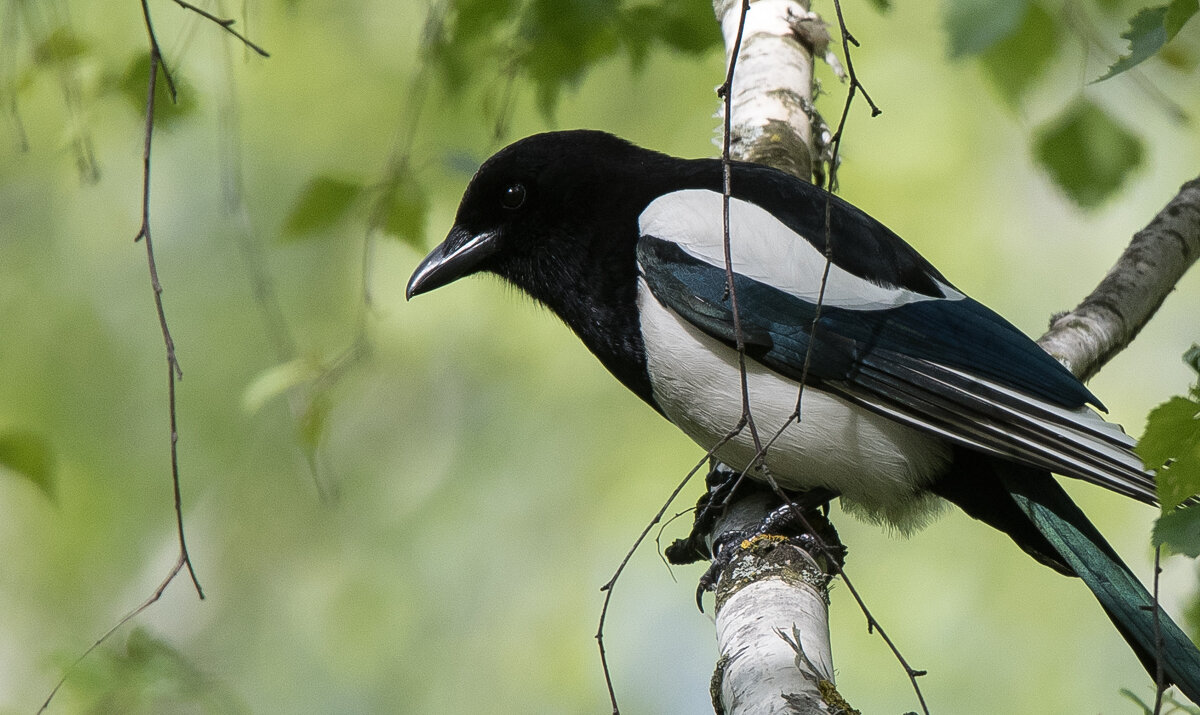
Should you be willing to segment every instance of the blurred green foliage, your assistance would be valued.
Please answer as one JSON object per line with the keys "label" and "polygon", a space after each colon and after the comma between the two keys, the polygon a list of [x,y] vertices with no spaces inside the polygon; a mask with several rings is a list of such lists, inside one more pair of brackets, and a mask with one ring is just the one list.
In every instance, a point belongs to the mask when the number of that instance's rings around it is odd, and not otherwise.
{"label": "blurred green foliage", "polygon": [[[449,226],[462,189],[478,162],[512,138],[554,127],[600,127],[674,155],[710,156],[723,57],[708,2],[446,2],[357,2],[265,0],[246,4],[236,26],[272,52],[268,61],[246,52],[228,34],[172,3],[149,1],[180,103],[159,98],[150,209],[164,300],[186,378],[179,385],[182,488],[190,547],[209,599],[200,603],[182,578],[150,609],[71,671],[50,712],[594,712],[607,706],[593,638],[602,584],[663,497],[700,455],[688,441],[622,389],[561,326],[495,281],[473,279],[407,305],[402,287],[423,251]],[[175,560],[163,351],[138,230],[148,50],[138,4],[13,0],[0,19],[0,398],[0,712],[31,712],[93,640],[151,593]],[[854,64],[885,114],[850,116],[840,176],[845,195],[912,241],[960,286],[1034,333],[1090,289],[1128,240],[1197,169],[1200,143],[1161,97],[1195,116],[1195,21],[1135,71],[1089,86],[1119,55],[1116,39],[1140,6],[1117,1],[1086,7],[1092,31],[1031,0],[1011,31],[974,55],[948,62],[941,8],[933,4],[845,4],[859,49]],[[955,513],[904,542],[836,513],[856,583],[912,662],[932,673],[922,683],[937,712],[1124,712],[1118,685],[1148,695],[1147,677],[1082,586],[1040,568],[1002,538]],[[652,550],[642,551],[616,590],[607,643],[621,702],[629,712],[703,712],[714,655],[711,622],[691,607],[697,570],[667,571]],[[1142,167],[1085,213],[1039,164],[1030,139],[1081,97],[1138,137]],[[1189,276],[1153,323],[1091,385],[1135,435],[1150,409],[1196,378],[1176,357],[1195,334],[1196,276]],[[832,613],[841,691],[865,713],[913,709],[906,678],[838,588]],[[1140,574],[1147,574],[1152,511],[1086,486],[1067,485]],[[1174,558],[1163,577],[1170,608],[1181,609],[1196,587],[1194,564]],[[840,107],[837,80],[821,68],[826,115]],[[371,308],[363,305],[364,261],[372,288]],[[1112,52],[1096,49],[1094,36],[1112,38]]]}
{"label": "blurred green foliage", "polygon": [[445,21],[434,25],[428,41],[428,55],[440,72],[444,85],[454,90],[520,77],[533,85],[539,109],[550,116],[563,89],[577,86],[586,73],[597,64],[623,51],[635,70],[642,68],[651,49],[657,45],[685,54],[698,55],[720,46],[720,32],[708,4],[701,2],[632,3],[621,0],[452,0],[445,5]]}
{"label": "blurred green foliage", "polygon": [[[1021,111],[1024,96],[1040,85],[1072,43],[1062,41],[1063,35],[1074,35],[1088,49],[1109,44],[1089,9],[1077,4],[1065,6],[1028,0],[1021,2],[995,3],[978,0],[948,0],[943,6],[943,22],[948,38],[948,51],[952,58],[978,57],[994,85],[1014,110]],[[1063,93],[1064,110],[1034,134],[1033,153],[1051,178],[1082,207],[1093,208],[1114,197],[1127,178],[1141,164],[1144,139],[1112,117],[1109,110],[1088,100],[1072,100],[1070,93]],[[1168,5],[1138,10],[1121,36],[1130,42],[1130,50],[1094,81],[1102,81],[1131,70],[1162,51],[1197,11],[1197,0],[1174,0]],[[1127,3],[1116,2],[1097,4],[1109,20],[1130,11]],[[1181,64],[1195,66],[1196,37],[1187,38],[1193,59],[1178,58]],[[1187,115],[1176,106],[1168,106],[1184,122]],[[1170,105],[1172,100],[1159,94],[1158,99]]]}
{"label": "blurred green foliage", "polygon": [[[1177,509],[1186,499],[1200,493],[1200,382],[1196,382],[1185,396],[1175,396],[1154,408],[1148,415],[1146,429],[1137,446],[1137,451],[1147,468],[1156,470],[1158,493],[1163,512],[1155,526],[1154,543],[1165,545],[1173,551],[1195,558],[1200,556],[1200,509]],[[1184,361],[1200,376],[1200,346],[1194,345],[1184,354]]]}
{"label": "blurred green foliage", "polygon": [[1081,100],[1072,104],[1036,131],[1034,138],[1034,154],[1049,174],[1077,204],[1087,208],[1098,206],[1113,195],[1127,179],[1129,174],[1143,163],[1145,150],[1142,141],[1093,102]]}
{"label": "blurred green foliage", "polygon": [[46,438],[37,432],[21,429],[0,430],[0,468],[28,480],[52,499],[54,492],[54,460],[53,450]]}

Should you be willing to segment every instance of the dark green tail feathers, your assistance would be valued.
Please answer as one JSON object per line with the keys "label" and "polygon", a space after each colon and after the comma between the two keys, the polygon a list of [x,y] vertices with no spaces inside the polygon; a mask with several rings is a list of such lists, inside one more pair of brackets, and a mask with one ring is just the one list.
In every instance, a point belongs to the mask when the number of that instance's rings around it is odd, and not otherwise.
{"label": "dark green tail feathers", "polygon": [[1116,554],[1054,479],[1029,480],[1000,474],[1013,501],[1072,571],[1083,580],[1151,675],[1155,678],[1160,658],[1165,681],[1176,685],[1182,693],[1194,702],[1200,703],[1200,649],[1154,601],[1153,597]]}

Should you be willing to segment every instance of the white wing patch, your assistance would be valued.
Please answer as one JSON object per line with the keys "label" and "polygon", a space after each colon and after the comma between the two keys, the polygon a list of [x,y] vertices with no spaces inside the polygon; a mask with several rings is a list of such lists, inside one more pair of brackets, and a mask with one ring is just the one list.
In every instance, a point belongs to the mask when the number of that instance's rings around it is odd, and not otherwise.
{"label": "white wing patch", "polygon": [[[817,303],[826,262],[825,256],[803,237],[792,230],[766,210],[748,201],[730,199],[730,235],[732,266],[735,272],[810,302]],[[676,243],[689,255],[724,269],[723,222],[723,196],[716,191],[689,189],[666,194],[651,202],[639,217],[640,234]],[[878,310],[921,301],[941,299],[900,288],[880,286],[855,276],[833,264],[830,268],[823,301],[827,305],[851,309]],[[949,286],[939,284],[946,299],[962,299],[963,295]]]}

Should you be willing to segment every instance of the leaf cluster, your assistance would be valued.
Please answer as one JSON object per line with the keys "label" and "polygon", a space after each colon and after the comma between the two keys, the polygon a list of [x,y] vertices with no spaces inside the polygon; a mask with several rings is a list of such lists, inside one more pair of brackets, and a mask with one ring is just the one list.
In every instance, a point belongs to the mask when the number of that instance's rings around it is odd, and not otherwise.
{"label": "leaf cluster", "polygon": [[[1183,506],[1186,501],[1200,493],[1200,382],[1192,386],[1187,395],[1173,397],[1152,410],[1148,417],[1146,430],[1136,449],[1147,469],[1156,470],[1158,493],[1163,512],[1155,527],[1154,541],[1176,552],[1195,557],[1200,556],[1200,508],[1195,505]],[[1200,346],[1194,345],[1183,358],[1200,374]]]}
{"label": "leaf cluster", "polygon": [[720,36],[710,4],[701,2],[635,3],[615,0],[449,0],[445,19],[426,38],[426,55],[436,69],[442,85],[456,93],[473,86],[510,82],[519,78],[531,82],[540,109],[547,116],[551,115],[563,90],[577,85],[589,69],[605,60],[624,54],[636,70],[641,68],[653,47],[659,46],[677,52],[698,55],[720,45]]}
{"label": "leaf cluster", "polygon": [[[1033,89],[1046,82],[1051,67],[1064,60],[1064,50],[1073,38],[1082,43],[1085,55],[1099,48],[1101,55],[1106,47],[1102,32],[1096,32],[1084,6],[1062,6],[1037,0],[996,3],[983,0],[951,0],[944,7],[943,17],[951,59],[975,58],[1005,102],[1018,111]],[[1034,129],[1031,150],[1036,161],[1069,198],[1083,208],[1096,208],[1116,194],[1130,174],[1145,161],[1144,141],[1137,133],[1113,117],[1109,110],[1081,93],[1066,102],[1058,114]],[[1114,61],[1106,73],[1092,81],[1091,85],[1130,71],[1153,56],[1180,66],[1188,64],[1187,58],[1166,53],[1167,45],[1198,11],[1198,0],[1172,0],[1171,4],[1138,10],[1120,36],[1130,43],[1128,52]],[[1097,11],[1122,12],[1118,3],[1097,3]]]}

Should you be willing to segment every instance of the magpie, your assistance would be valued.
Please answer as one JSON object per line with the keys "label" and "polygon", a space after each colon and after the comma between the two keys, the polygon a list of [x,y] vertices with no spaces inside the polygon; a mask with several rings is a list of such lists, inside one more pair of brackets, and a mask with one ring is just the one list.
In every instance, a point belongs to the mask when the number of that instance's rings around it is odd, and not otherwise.
{"label": "magpie", "polygon": [[[595,130],[542,133],[518,141],[488,158],[468,184],[449,235],[418,265],[406,288],[407,299],[479,272],[497,274],[555,312],[618,380],[719,460],[754,477],[760,464],[786,490],[829,490],[852,512],[908,532],[926,522],[944,499],[1001,531],[1041,563],[1083,580],[1152,675],[1161,661],[1164,674],[1194,701],[1200,702],[1200,651],[1154,601],[1051,474],[1081,479],[1146,503],[1156,504],[1154,480],[1131,449],[1135,442],[1096,413],[1102,403],[1064,367],[1005,319],[960,291],[900,237],[858,208],[806,182],[766,166],[733,161],[730,169],[729,244],[733,291],[728,289],[723,226],[723,165],[718,159],[676,159]],[[744,346],[747,396],[759,434],[775,440],[761,455],[748,429],[736,430],[743,414],[738,342]],[[790,421],[803,382],[800,419]]]}

